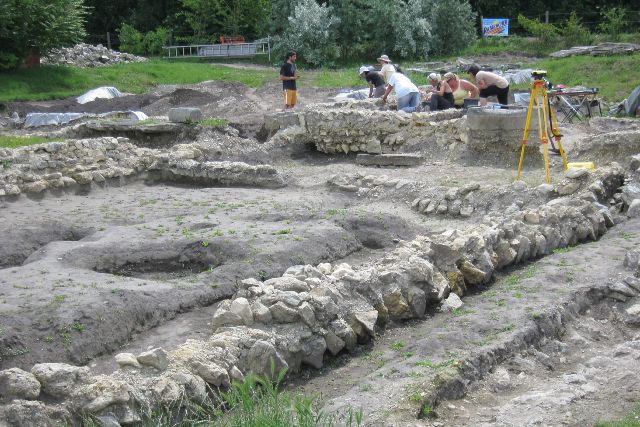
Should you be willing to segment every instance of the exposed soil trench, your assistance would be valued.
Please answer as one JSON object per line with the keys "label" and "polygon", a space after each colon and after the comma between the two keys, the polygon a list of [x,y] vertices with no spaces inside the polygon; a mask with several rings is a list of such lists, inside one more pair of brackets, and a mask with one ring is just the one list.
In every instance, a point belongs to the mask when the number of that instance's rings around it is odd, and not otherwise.
{"label": "exposed soil trench", "polygon": [[[412,209],[411,202],[426,191],[481,183],[498,189],[489,214],[537,204],[513,187],[514,165],[466,166],[427,156],[420,166],[382,168],[355,164],[354,156],[318,154],[308,147],[295,147],[260,158],[239,148],[237,153],[223,152],[218,157],[273,165],[287,180],[281,189],[188,185],[132,178],[121,186],[92,184],[91,189],[0,199],[0,370],[18,366],[27,370],[37,362],[61,362],[89,366],[95,375],[117,370],[113,355],[122,352],[138,353],[157,346],[170,351],[191,338],[205,339],[212,334],[211,321],[219,302],[235,293],[240,280],[252,277],[262,280],[282,275],[290,266],[323,263],[359,265],[378,261],[404,241],[483,223],[482,212],[465,218],[442,215],[423,215]],[[443,314],[430,307],[424,319],[389,324],[383,334],[354,353],[326,357],[323,369],[305,369],[286,385],[292,390],[323,395],[328,411],[362,407],[366,426],[531,425],[586,425],[627,412],[640,398],[640,390],[633,374],[640,368],[640,337],[634,322],[628,322],[624,311],[638,302],[638,297],[616,302],[598,290],[608,282],[633,274],[622,266],[626,253],[640,245],[640,220],[616,217],[617,224],[598,241],[582,244],[496,274],[492,282],[465,295],[463,308]],[[257,90],[230,83],[210,82],[190,87],[163,87],[152,93],[87,106],[92,112],[135,107],[158,117],[174,106],[200,106],[206,116],[228,118],[241,135],[253,138],[260,132],[264,112],[279,108],[279,86],[275,83]],[[409,185],[349,193],[328,184],[334,176],[352,174],[408,181]],[[302,104],[326,100],[333,90],[305,88],[301,91]],[[72,111],[78,107],[66,100],[58,105],[16,104],[11,108]],[[566,127],[568,154],[574,141],[591,131],[584,124]],[[524,168],[525,181],[531,189],[544,181],[544,169]],[[554,183],[564,178],[559,159],[553,156],[551,166]]]}

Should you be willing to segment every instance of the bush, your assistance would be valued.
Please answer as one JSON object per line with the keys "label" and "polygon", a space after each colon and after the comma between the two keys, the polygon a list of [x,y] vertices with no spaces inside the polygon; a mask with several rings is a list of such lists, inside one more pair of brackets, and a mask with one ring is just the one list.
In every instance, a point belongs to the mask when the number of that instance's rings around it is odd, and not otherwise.
{"label": "bush", "polygon": [[618,8],[615,7],[601,13],[605,20],[605,21],[598,25],[598,30],[606,34],[610,37],[612,41],[618,41],[623,30],[626,24],[625,19],[626,9],[622,7]]}
{"label": "bush", "polygon": [[169,39],[170,35],[168,28],[162,27],[158,27],[153,31],[148,32],[144,37],[142,43],[144,47],[144,53],[148,55],[159,55],[162,53],[162,49],[167,43]]}
{"label": "bush", "polygon": [[532,35],[538,37],[536,49],[538,54],[547,53],[545,52],[556,47],[559,34],[558,28],[554,24],[543,23],[537,19],[528,19],[522,15],[518,15],[518,23],[528,32]]}
{"label": "bush", "polygon": [[583,26],[581,19],[577,15],[575,11],[573,11],[565,25],[562,28],[562,33],[565,47],[570,47],[578,45],[587,45],[593,43],[593,37],[587,28]]}
{"label": "bush", "polygon": [[144,38],[141,32],[140,32],[130,25],[125,23],[123,23],[121,27],[117,30],[119,37],[120,44],[119,47],[120,51],[129,53],[134,54],[143,54],[145,49],[144,44]]}

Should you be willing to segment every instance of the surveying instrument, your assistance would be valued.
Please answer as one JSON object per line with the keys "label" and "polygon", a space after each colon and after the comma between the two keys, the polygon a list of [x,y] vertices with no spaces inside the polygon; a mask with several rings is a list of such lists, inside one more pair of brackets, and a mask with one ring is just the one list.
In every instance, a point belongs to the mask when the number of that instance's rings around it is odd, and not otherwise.
{"label": "surveying instrument", "polygon": [[[545,78],[547,74],[545,70],[536,70],[532,72],[533,81],[531,85],[531,89],[530,98],[522,141],[520,157],[516,179],[520,180],[521,173],[524,157],[525,149],[529,135],[532,115],[535,104],[535,109],[537,113],[538,127],[540,138],[540,142],[543,146],[543,153],[546,177],[546,182],[550,184],[551,180],[549,169],[548,145],[549,141],[549,126],[552,135],[558,145],[558,149],[563,161],[564,169],[568,169],[568,165],[565,153],[561,144],[561,135],[558,129],[557,121],[551,108],[548,96]],[[551,141],[552,146],[554,141]]]}

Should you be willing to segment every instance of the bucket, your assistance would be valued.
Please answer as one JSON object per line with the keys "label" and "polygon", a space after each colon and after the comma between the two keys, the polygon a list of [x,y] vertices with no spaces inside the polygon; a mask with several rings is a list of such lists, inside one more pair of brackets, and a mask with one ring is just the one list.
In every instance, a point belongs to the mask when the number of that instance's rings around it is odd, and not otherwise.
{"label": "bucket", "polygon": [[479,100],[477,99],[471,98],[467,98],[463,100],[463,108],[466,109],[470,107],[478,106]]}

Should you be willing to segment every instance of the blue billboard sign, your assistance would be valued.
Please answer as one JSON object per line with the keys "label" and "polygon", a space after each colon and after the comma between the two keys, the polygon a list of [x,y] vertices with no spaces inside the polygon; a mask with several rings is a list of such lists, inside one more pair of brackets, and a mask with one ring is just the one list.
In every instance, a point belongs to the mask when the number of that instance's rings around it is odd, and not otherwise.
{"label": "blue billboard sign", "polygon": [[483,18],[482,21],[483,33],[483,37],[502,36],[508,36],[509,23],[509,19],[499,18]]}

